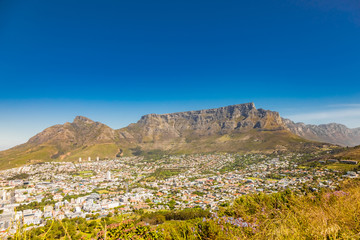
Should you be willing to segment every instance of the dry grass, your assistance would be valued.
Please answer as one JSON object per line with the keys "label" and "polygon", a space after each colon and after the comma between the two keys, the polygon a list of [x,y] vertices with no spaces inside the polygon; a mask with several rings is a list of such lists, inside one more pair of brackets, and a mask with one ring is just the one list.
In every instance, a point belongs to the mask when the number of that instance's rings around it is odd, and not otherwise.
{"label": "dry grass", "polygon": [[245,216],[251,222],[257,222],[258,226],[254,232],[254,236],[247,236],[251,239],[360,239],[360,181],[356,180],[353,180],[343,183],[342,191],[325,192],[317,194],[308,193],[306,196],[297,196],[290,192],[282,194],[263,196],[250,196],[245,200],[237,200],[232,208],[236,216]]}
{"label": "dry grass", "polygon": [[341,239],[360,239],[360,180],[352,180],[343,183],[341,190],[318,193],[307,193],[305,196],[297,195],[290,191],[269,195],[260,194],[245,196],[236,200],[232,206],[225,208],[221,210],[219,216],[223,215],[238,218],[242,218],[251,227],[236,227],[226,223],[219,223],[217,219],[192,221],[180,222],[167,222],[160,227],[164,230],[165,239],[257,239],[272,239],[276,240],[289,239],[326,239],[330,240]]}

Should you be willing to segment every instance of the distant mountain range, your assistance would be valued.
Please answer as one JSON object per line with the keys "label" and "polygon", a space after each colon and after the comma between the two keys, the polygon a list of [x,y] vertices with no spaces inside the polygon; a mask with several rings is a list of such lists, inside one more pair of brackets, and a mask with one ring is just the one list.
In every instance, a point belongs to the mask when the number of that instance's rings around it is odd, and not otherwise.
{"label": "distant mountain range", "polygon": [[352,129],[348,128],[344,125],[335,123],[316,125],[307,125],[303,123],[295,123],[288,119],[282,119],[287,128],[293,133],[297,135],[306,139],[317,141],[326,142],[343,146],[347,146],[352,147],[360,144],[360,128],[356,128]]}
{"label": "distant mountain range", "polygon": [[121,129],[113,129],[102,123],[93,121],[85,117],[77,116],[72,123],[51,126],[33,137],[26,143],[4,151],[0,152],[0,168],[7,168],[24,164],[55,160],[64,161],[73,161],[90,157],[94,159],[98,157],[102,158],[126,155],[144,155],[215,152],[263,152],[286,151],[306,151],[322,147],[322,142],[347,146],[352,146],[360,144],[360,129],[349,129],[340,124],[312,125],[306,125],[302,123],[295,123],[290,120],[281,118],[278,112],[260,109],[256,109],[254,103],[247,103],[212,109],[165,114],[149,114],[142,117],[138,122]]}

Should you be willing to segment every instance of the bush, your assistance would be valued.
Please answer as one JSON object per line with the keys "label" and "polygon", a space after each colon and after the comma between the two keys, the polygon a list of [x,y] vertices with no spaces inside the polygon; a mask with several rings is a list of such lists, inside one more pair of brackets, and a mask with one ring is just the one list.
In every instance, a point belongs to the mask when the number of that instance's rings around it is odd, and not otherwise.
{"label": "bush", "polygon": [[[124,221],[120,223],[107,226],[106,230],[100,231],[97,238],[98,240],[111,239],[121,239],[125,240],[136,239],[163,239],[161,234],[155,230],[153,230],[148,226],[146,226],[142,224],[135,224],[133,221],[129,220],[128,221]],[[105,232],[106,234],[106,239],[105,236]]]}

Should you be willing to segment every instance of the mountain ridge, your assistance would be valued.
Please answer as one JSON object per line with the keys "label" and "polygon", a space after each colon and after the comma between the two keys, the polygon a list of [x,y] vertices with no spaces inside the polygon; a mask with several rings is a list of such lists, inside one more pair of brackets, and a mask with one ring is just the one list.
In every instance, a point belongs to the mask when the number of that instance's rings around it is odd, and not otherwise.
{"label": "mountain ridge", "polygon": [[[322,140],[327,138],[332,134],[325,134],[313,127],[311,128],[304,124],[295,123],[290,120],[282,118],[278,112],[256,108],[254,103],[244,103],[217,108],[162,114],[148,114],[143,116],[135,123],[129,124],[126,128],[114,129],[104,124],[82,116],[76,116],[73,121],[55,125],[48,128],[32,137],[25,143],[10,149],[0,152],[0,162],[3,167],[26,164],[35,162],[61,160],[72,161],[89,156],[93,158],[99,157],[104,158],[121,154],[132,155],[136,149],[142,149],[142,153],[156,151],[174,154],[180,153],[225,152],[249,152],[302,151],[320,147],[322,144],[314,141],[327,142]],[[344,140],[346,134],[342,133]]]}
{"label": "mountain ridge", "polygon": [[[130,124],[127,129],[133,132],[136,132],[135,128],[140,128],[144,130],[144,134],[150,137],[149,134],[152,134],[151,130],[157,130],[154,134],[162,132],[177,137],[184,135],[187,130],[193,131],[197,134],[202,135],[208,135],[218,133],[220,134],[229,133],[229,131],[234,131],[248,130],[252,128],[272,128],[276,127],[281,128],[281,119],[278,113],[267,110],[260,109],[256,109],[254,103],[247,103],[243,104],[240,104],[217,108],[164,114],[149,114],[142,116],[138,122],[134,124]],[[275,121],[272,122],[267,118],[271,118]]]}
{"label": "mountain ridge", "polygon": [[296,123],[288,119],[283,119],[284,122],[289,130],[295,134],[301,137],[305,138],[309,140],[320,141],[326,142],[343,146],[347,146],[352,147],[360,145],[360,128],[349,128],[343,124],[335,123],[321,124],[317,125],[311,124],[307,124],[300,122]]}

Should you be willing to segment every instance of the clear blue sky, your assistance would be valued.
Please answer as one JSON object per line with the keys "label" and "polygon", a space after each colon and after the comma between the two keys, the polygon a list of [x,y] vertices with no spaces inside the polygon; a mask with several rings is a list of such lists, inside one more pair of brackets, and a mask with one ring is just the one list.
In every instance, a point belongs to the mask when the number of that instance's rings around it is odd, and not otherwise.
{"label": "clear blue sky", "polygon": [[72,120],[76,115],[84,115],[107,124],[112,127],[119,128],[137,120],[142,114],[171,112],[207,108],[253,101],[259,107],[279,111],[283,116],[308,123],[340,122],[350,127],[360,127],[360,32],[360,0],[315,0],[193,1],[148,1],[36,0],[30,1],[0,0],[0,150],[23,142],[47,126]]}

